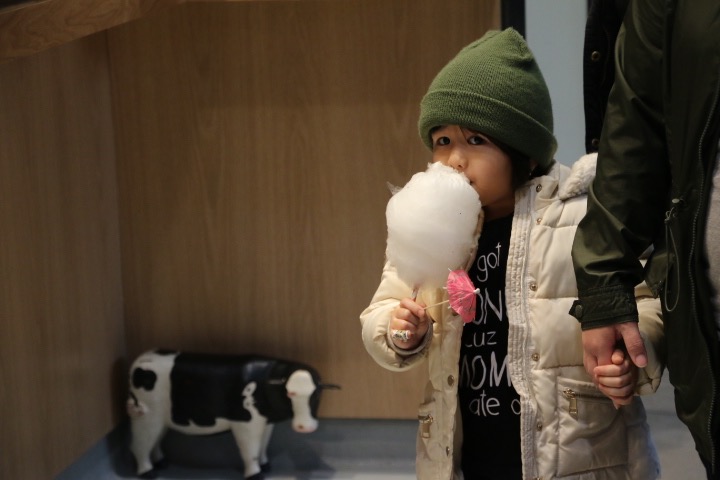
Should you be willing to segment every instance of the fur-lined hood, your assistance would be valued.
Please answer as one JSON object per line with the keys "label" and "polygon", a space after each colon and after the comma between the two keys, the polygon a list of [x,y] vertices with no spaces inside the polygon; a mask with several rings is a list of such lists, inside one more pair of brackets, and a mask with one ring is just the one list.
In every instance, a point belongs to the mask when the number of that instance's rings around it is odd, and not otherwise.
{"label": "fur-lined hood", "polygon": [[559,184],[558,196],[562,201],[587,193],[590,185],[595,177],[597,158],[597,153],[592,153],[581,156],[570,168],[570,171],[566,179]]}

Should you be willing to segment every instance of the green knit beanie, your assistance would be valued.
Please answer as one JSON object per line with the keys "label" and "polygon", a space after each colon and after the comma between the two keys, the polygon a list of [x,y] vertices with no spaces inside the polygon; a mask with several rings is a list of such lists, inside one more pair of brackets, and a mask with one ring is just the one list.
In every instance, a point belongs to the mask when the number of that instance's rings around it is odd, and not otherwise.
{"label": "green knit beanie", "polygon": [[461,50],[435,77],[421,103],[418,127],[423,142],[432,150],[431,129],[443,125],[458,125],[478,131],[515,149],[537,161],[540,168],[547,168],[552,164],[557,145],[553,132],[552,104],[547,87],[537,64],[523,37],[512,28],[501,31],[490,31]]}

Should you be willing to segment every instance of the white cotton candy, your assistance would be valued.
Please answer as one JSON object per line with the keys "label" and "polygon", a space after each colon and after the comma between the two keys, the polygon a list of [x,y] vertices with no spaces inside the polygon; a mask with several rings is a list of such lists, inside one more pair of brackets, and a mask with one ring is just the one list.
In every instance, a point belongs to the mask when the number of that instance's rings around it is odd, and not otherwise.
{"label": "white cotton candy", "polygon": [[392,196],[387,205],[386,214],[388,232],[386,257],[396,268],[400,278],[412,288],[423,286],[437,288],[445,286],[449,271],[464,267],[476,243],[476,229],[481,218],[481,205],[478,195],[464,174],[457,172],[452,168],[437,162],[429,165],[425,172],[416,173],[404,187]]}

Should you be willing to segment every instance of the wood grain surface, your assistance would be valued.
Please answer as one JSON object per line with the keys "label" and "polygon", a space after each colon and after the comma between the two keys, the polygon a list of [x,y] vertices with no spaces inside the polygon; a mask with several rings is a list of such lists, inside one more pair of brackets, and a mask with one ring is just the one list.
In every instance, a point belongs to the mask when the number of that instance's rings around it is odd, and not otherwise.
{"label": "wood grain surface", "polygon": [[121,286],[117,194],[109,79],[104,33],[0,67],[0,293],[0,479],[50,479],[112,429],[122,419],[125,344]]}
{"label": "wood grain surface", "polygon": [[325,394],[321,414],[333,417],[414,417],[424,371],[393,375],[374,364],[362,346],[358,315],[368,303],[380,279],[385,247],[385,206],[390,196],[385,182],[404,184],[414,172],[424,169],[430,157],[418,138],[416,127],[419,101],[435,73],[464,45],[498,23],[494,2],[431,0],[365,1],[327,1],[187,4],[155,18],[126,24],[109,32],[117,140],[124,291],[129,352],[134,355],[153,346],[218,352],[259,352],[306,361],[316,366],[328,381],[343,384],[343,391]]}
{"label": "wood grain surface", "polygon": [[[160,10],[171,1],[104,2],[102,6],[81,0],[73,3],[82,14],[32,20],[32,5],[21,8],[27,22],[0,9],[0,47],[0,58],[16,60],[0,64],[0,263],[0,478],[51,479],[124,419],[126,368],[135,355],[155,346],[188,350],[270,354],[316,365],[326,381],[341,384],[344,389],[324,395],[321,418],[414,418],[425,371],[393,374],[374,364],[362,346],[358,317],[377,287],[384,258],[387,182],[401,186],[430,159],[415,132],[419,102],[434,74],[464,45],[499,23],[499,2],[467,0],[394,0],[195,2]],[[46,0],[44,8],[71,8],[68,2]]]}

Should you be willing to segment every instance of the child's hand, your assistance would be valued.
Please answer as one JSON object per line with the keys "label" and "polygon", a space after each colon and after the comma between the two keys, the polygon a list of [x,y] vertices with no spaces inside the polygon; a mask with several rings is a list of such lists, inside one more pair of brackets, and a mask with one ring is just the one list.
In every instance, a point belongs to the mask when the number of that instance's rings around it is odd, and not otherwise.
{"label": "child's hand", "polygon": [[424,310],[425,305],[416,302],[410,298],[403,298],[399,306],[393,311],[393,315],[390,324],[391,338],[393,342],[398,348],[405,349],[412,349],[418,346],[423,339],[428,330],[428,321]]}
{"label": "child's hand", "polygon": [[630,360],[623,350],[616,348],[613,352],[611,359],[613,364],[595,367],[594,374],[600,391],[609,397],[613,402],[616,408],[631,403],[635,388],[638,376],[638,372],[637,368]]}

